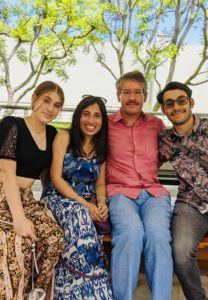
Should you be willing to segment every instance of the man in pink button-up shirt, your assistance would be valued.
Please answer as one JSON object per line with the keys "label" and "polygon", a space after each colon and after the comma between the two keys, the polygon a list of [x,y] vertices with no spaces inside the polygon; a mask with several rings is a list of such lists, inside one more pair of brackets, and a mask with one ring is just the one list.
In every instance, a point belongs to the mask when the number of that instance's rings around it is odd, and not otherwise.
{"label": "man in pink button-up shirt", "polygon": [[121,109],[117,112],[109,116],[109,156],[107,162],[107,190],[109,201],[109,207],[112,224],[112,252],[111,271],[113,292],[115,300],[131,300],[138,281],[141,256],[143,251],[145,260],[146,272],[148,284],[152,293],[152,300],[171,300],[172,275],[173,271],[170,241],[171,240],[169,227],[172,213],[170,202],[169,192],[165,188],[161,186],[157,179],[158,171],[158,134],[164,127],[162,121],[156,117],[144,114],[142,110],[143,104],[146,100],[147,96],[147,83],[142,73],[135,71],[123,75],[118,80],[116,84],[118,98],[121,104]]}

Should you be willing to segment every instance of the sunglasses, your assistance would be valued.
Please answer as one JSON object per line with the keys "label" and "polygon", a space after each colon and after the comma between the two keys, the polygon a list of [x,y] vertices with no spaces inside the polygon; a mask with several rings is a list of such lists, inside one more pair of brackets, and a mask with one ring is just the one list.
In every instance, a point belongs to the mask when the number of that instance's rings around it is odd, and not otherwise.
{"label": "sunglasses", "polygon": [[99,99],[105,103],[106,105],[107,101],[105,98],[99,96],[87,95],[82,95],[82,100],[90,98],[88,99],[93,99],[91,98],[95,99]]}
{"label": "sunglasses", "polygon": [[182,106],[186,105],[190,99],[190,97],[186,96],[179,96],[176,100],[170,99],[169,99],[166,101],[162,103],[163,107],[168,108],[166,109],[174,108],[176,102],[178,104],[176,105]]}

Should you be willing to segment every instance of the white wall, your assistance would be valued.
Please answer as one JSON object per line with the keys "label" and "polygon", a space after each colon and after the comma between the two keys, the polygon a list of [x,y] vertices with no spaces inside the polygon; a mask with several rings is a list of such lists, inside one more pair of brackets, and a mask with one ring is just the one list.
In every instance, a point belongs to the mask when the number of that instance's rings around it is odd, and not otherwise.
{"label": "white wall", "polygon": [[[46,80],[53,80],[60,84],[64,90],[66,97],[66,105],[76,105],[84,94],[90,94],[102,96],[108,100],[107,106],[119,106],[116,95],[114,82],[115,82],[114,78],[103,68],[99,64],[95,62],[95,58],[93,54],[85,55],[81,53],[77,53],[77,62],[75,66],[71,66],[67,68],[69,79],[66,83],[57,78],[52,74],[42,77],[39,82]],[[186,46],[178,58],[176,67],[176,71],[173,80],[181,81],[183,82],[193,71],[199,59],[199,52],[200,46],[194,45]],[[203,112],[208,113],[207,105],[208,99],[207,95],[208,91],[208,84],[204,84],[196,87],[191,87],[193,91],[193,97],[196,102],[194,110],[196,112]],[[22,81],[28,71],[27,65],[23,66],[17,61],[14,60],[12,64],[11,75],[12,73],[12,83],[15,85]],[[106,49],[106,57],[114,70],[118,75],[118,70],[116,64],[116,58],[108,46]],[[153,87],[152,97],[151,102],[149,98],[145,107],[145,111],[151,111],[156,99],[157,90]],[[135,70],[135,66],[132,65],[132,58],[129,52],[126,60],[125,71]],[[167,66],[159,70],[160,81],[164,84],[167,76]],[[5,88],[0,88],[1,102],[6,98]],[[23,102],[29,102],[31,97],[31,92],[24,97]]]}

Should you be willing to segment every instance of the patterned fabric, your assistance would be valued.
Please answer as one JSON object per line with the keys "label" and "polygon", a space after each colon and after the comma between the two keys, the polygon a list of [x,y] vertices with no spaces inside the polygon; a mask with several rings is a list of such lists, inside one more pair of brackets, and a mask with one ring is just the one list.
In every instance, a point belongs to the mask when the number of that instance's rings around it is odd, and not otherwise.
{"label": "patterned fabric", "polygon": [[[2,158],[11,159],[16,161],[17,152],[16,150],[17,146],[18,134],[18,128],[16,123],[14,122],[10,122],[10,119],[8,117],[2,120],[1,119],[0,128],[1,137],[0,146],[0,158]],[[3,127],[2,125],[3,123]]]}
{"label": "patterned fabric", "polygon": [[[22,300],[27,292],[31,289],[31,283],[28,284],[31,273],[31,239],[22,237],[15,234],[12,224],[12,219],[3,188],[2,184],[0,184],[0,300]],[[57,262],[59,255],[63,250],[64,245],[63,240],[63,233],[59,226],[55,222],[49,214],[49,212],[44,205],[35,200],[30,189],[20,189],[22,202],[25,214],[34,224],[36,234],[40,241],[36,245],[36,251],[37,261],[40,273],[35,280],[35,287],[43,288],[46,291],[50,283],[53,273],[54,266]]]}
{"label": "patterned fabric", "polygon": [[206,213],[208,210],[208,168],[203,167],[197,162],[190,157],[186,155],[175,145],[176,141],[195,153],[208,163],[208,119],[201,119],[195,115],[195,123],[192,131],[189,136],[180,136],[172,129],[168,129],[162,132],[159,137],[159,160],[162,162],[169,160],[176,172],[176,174],[179,179],[180,183],[177,197],[177,201],[182,201],[186,202],[195,207],[202,213]]}
{"label": "patterned fabric", "polygon": [[38,179],[43,170],[47,169],[50,165],[52,158],[52,143],[57,131],[54,127],[50,125],[46,125],[46,149],[44,150],[39,149],[28,128],[26,124],[24,118],[10,116],[3,118],[0,122],[0,158],[7,159],[16,160],[16,176]]}
{"label": "patterned fabric", "polygon": [[[102,241],[102,237],[97,234],[96,230],[87,208],[76,201],[62,197],[54,187],[49,183],[44,192],[44,199],[58,222],[65,232],[65,249],[60,258],[58,265],[56,266],[55,283],[55,299],[58,300],[102,300],[113,299],[104,263]],[[81,157],[75,158],[71,153],[67,153],[64,160],[63,169],[63,177],[73,188],[80,195],[87,198],[91,198],[95,191],[95,182],[99,172],[99,166],[96,158],[88,160]]]}

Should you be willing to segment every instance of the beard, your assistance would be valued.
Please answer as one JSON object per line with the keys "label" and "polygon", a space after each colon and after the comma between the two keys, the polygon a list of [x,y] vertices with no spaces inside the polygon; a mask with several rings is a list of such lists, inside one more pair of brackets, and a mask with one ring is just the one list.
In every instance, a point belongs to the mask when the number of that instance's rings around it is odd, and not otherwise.
{"label": "beard", "polygon": [[189,121],[192,117],[192,113],[190,109],[190,111],[186,112],[188,111],[185,111],[184,115],[179,118],[178,119],[173,116],[175,115],[169,115],[171,116],[167,118],[172,122],[173,125],[183,125],[189,122]]}

